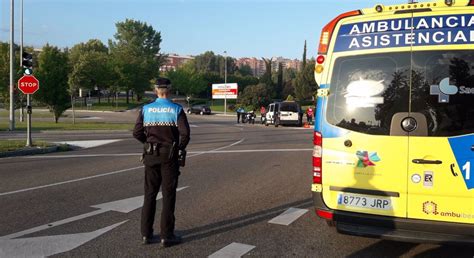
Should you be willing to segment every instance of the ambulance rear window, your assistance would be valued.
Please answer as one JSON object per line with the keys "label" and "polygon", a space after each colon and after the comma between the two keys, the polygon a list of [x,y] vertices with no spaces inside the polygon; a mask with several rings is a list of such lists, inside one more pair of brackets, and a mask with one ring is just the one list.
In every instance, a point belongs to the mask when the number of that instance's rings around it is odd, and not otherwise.
{"label": "ambulance rear window", "polygon": [[394,114],[400,112],[416,112],[421,113],[427,118],[428,130],[427,136],[453,136],[474,133],[474,121],[468,117],[474,117],[474,84],[474,51],[420,51],[411,53],[407,52],[362,55],[338,58],[335,63],[332,76],[326,116],[327,121],[336,126],[363,133],[377,135],[390,135],[391,120]]}

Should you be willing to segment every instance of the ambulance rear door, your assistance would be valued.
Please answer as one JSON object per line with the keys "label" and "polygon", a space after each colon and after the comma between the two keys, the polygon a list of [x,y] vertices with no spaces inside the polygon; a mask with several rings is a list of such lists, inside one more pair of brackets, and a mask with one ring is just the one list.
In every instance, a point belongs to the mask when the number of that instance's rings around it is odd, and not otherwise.
{"label": "ambulance rear door", "polygon": [[[409,134],[408,202],[407,213],[409,218],[438,221],[474,224],[474,80],[474,53],[472,45],[458,45],[424,48],[414,46],[412,54],[413,71],[411,77],[411,113],[401,124],[409,131],[413,129],[417,131]],[[445,34],[463,30],[457,27],[449,30],[437,30]]]}

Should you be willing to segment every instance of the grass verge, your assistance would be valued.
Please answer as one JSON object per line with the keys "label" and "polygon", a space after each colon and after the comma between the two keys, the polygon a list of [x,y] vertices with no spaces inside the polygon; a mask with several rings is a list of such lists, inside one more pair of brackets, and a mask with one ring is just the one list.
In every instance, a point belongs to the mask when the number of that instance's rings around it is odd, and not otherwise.
{"label": "grass verge", "polygon": [[[0,140],[0,152],[14,151],[17,150],[24,149],[26,144],[26,140]],[[33,143],[35,148],[36,147],[44,148],[48,147],[53,146],[52,144],[42,141],[34,141]]]}
{"label": "grass verge", "polygon": [[[61,121],[57,123],[45,121],[33,121],[32,126],[32,131],[60,130],[132,130],[134,125],[135,124],[129,123],[114,123],[92,122],[77,122],[73,125],[72,122],[61,122]],[[7,131],[9,126],[8,121],[0,121],[0,131]],[[22,131],[26,131],[26,123],[16,123],[16,130]]]}

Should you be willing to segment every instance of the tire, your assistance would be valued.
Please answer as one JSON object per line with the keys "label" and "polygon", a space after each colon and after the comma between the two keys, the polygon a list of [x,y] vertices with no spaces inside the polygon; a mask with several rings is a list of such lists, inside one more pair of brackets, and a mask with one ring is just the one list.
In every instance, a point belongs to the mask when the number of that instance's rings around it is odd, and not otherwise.
{"label": "tire", "polygon": [[191,110],[189,108],[187,111],[187,114],[192,114]]}

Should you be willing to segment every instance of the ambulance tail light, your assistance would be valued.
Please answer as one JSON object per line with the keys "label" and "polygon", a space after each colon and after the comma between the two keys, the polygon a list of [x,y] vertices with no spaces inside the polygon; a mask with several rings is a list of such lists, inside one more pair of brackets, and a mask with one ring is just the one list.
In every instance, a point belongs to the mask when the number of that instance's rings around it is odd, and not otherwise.
{"label": "ambulance tail light", "polygon": [[338,22],[343,19],[348,17],[360,15],[362,13],[358,10],[354,10],[356,11],[347,12],[340,15],[327,24],[323,29],[321,33],[320,42],[318,53],[321,55],[323,55],[327,54],[328,49],[330,40],[331,40],[332,34]]}
{"label": "ambulance tail light", "polygon": [[313,162],[313,184],[322,184],[322,134],[319,132],[315,131],[313,135],[313,142],[314,146],[313,151],[313,158],[312,156]]}
{"label": "ambulance tail light", "polygon": [[319,217],[320,217],[324,219],[331,220],[333,220],[333,213],[329,211],[323,210],[318,210],[317,208],[316,213]]}

